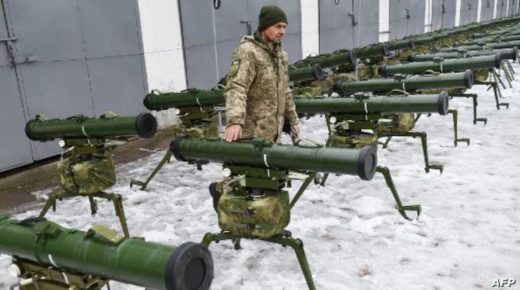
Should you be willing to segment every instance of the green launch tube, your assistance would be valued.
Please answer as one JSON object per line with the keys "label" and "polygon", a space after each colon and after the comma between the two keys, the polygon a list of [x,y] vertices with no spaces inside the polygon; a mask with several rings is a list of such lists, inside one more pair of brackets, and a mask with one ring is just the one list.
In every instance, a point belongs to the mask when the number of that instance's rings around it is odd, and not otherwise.
{"label": "green launch tube", "polygon": [[295,67],[291,66],[289,69],[289,80],[294,82],[314,80],[320,80],[324,79],[324,74],[319,64],[315,64],[315,65],[307,67]]}
{"label": "green launch tube", "polygon": [[417,76],[399,77],[383,79],[375,79],[363,81],[337,81],[333,87],[333,91],[337,93],[341,96],[348,96],[357,92],[385,92],[397,89],[407,91],[421,89],[438,89],[461,88],[471,88],[475,79],[471,70],[467,70],[462,73],[450,73],[425,76]]}
{"label": "green launch tube", "polygon": [[28,121],[25,127],[25,132],[28,138],[35,141],[46,141],[58,138],[92,138],[113,137],[132,136],[136,135],[143,138],[148,138],[153,136],[157,129],[157,122],[154,116],[149,113],[142,113],[137,116],[116,116],[110,117],[90,118],[82,115],[70,117],[66,119],[52,119],[46,120],[38,116],[34,119]]}
{"label": "green launch tube", "polygon": [[93,231],[85,232],[64,228],[52,222],[34,218],[19,222],[0,215],[0,253],[28,260],[42,265],[56,268],[65,272],[86,274],[158,290],[193,289],[209,289],[213,276],[213,261],[209,250],[201,244],[188,242],[176,247],[149,242],[136,238],[123,238],[115,241]]}
{"label": "green launch tube", "polygon": [[361,179],[370,180],[375,173],[377,165],[377,157],[376,148],[372,146],[366,146],[360,149],[349,149],[341,148],[297,146],[277,144],[269,144],[262,142],[228,142],[220,140],[210,140],[183,138],[177,138],[170,144],[170,150],[178,161],[213,161],[236,165],[259,167],[269,169],[303,170],[354,175],[358,175]]}
{"label": "green launch tube", "polygon": [[500,53],[495,53],[497,54],[458,59],[448,59],[439,61],[417,62],[397,65],[389,66],[384,65],[379,68],[380,75],[387,76],[397,74],[416,74],[425,72],[430,70],[443,73],[446,72],[457,72],[464,71],[468,69],[495,68],[500,68],[502,59]]}
{"label": "green launch tube", "polygon": [[438,113],[445,116],[448,112],[449,103],[447,94],[441,93],[442,94],[418,95],[394,96],[367,96],[348,98],[295,98],[295,103],[298,113],[339,113],[362,114],[397,113]]}

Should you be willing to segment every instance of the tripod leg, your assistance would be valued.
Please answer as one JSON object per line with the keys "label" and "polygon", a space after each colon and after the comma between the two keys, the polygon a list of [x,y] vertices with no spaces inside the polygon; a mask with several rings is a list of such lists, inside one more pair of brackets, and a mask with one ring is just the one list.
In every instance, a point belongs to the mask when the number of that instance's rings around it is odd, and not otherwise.
{"label": "tripod leg", "polygon": [[269,241],[277,243],[283,246],[289,246],[294,249],[300,266],[303,273],[308,286],[309,290],[316,290],[316,289],[309,266],[304,249],[303,243],[300,239],[288,238],[283,238],[279,237],[279,238],[266,239],[266,241]]}
{"label": "tripod leg", "polygon": [[499,98],[502,98],[502,96],[500,88],[496,82],[490,85],[492,86],[494,93],[496,102],[496,106],[499,111],[501,106],[506,106],[504,107],[509,108],[509,103],[501,103],[499,100]]}
{"label": "tripod leg", "polygon": [[477,117],[477,115],[478,99],[477,101],[478,95],[476,94],[471,94],[472,96],[471,95],[473,102],[473,114],[474,118],[473,123],[475,124],[480,121],[480,122],[484,122],[484,125],[488,124],[487,123],[487,118],[479,117]]}
{"label": "tripod leg", "polygon": [[388,136],[384,143],[383,142],[382,147],[383,149],[387,148],[388,145],[391,140],[392,136]]}
{"label": "tripod leg", "polygon": [[443,170],[443,165],[439,164],[430,164],[429,160],[427,142],[427,136],[425,132],[413,132],[412,136],[416,136],[420,137],[425,163],[425,170],[427,173],[431,170],[429,169],[434,169],[439,170],[442,174]]}
{"label": "tripod leg", "polygon": [[40,218],[43,218],[51,207],[53,208],[53,211],[56,211],[56,200],[61,198],[64,195],[56,192],[54,192],[50,194],[48,199],[44,206],[39,215]]}
{"label": "tripod leg", "polygon": [[88,196],[90,207],[92,217],[93,216],[97,213],[98,205],[97,207],[97,202],[95,201],[93,196]]}
{"label": "tripod leg", "polygon": [[454,142],[455,148],[458,144],[458,142],[465,142],[468,146],[470,143],[470,139],[468,138],[458,138],[458,111],[456,110],[451,109],[447,111],[453,115],[454,133]]}
{"label": "tripod leg", "polygon": [[509,72],[510,70],[510,74],[512,78],[512,80],[516,79],[514,78],[514,74],[515,72],[513,67],[509,61],[506,61],[506,67],[507,65]]}
{"label": "tripod leg", "polygon": [[495,82],[500,83],[502,85],[503,89],[506,89],[506,87],[504,83],[500,77],[494,69],[492,72],[492,73],[494,77]]}
{"label": "tripod leg", "polygon": [[131,179],[130,186],[131,188],[133,185],[137,185],[141,186],[140,190],[145,190],[147,186],[149,183],[158,172],[164,165],[165,163],[169,163],[171,161],[172,153],[169,149],[166,154],[157,166],[152,172],[145,182],[134,179]]}
{"label": "tripod leg", "polygon": [[122,196],[119,194],[106,194],[105,192],[105,198],[107,198],[113,202],[115,211],[119,219],[125,237],[130,237],[125,214],[122,202]]}
{"label": "tripod leg", "polygon": [[387,167],[377,166],[376,171],[380,173],[384,176],[385,181],[393,196],[396,203],[397,209],[400,214],[404,218],[408,220],[412,220],[407,216],[406,211],[414,211],[418,214],[416,215],[419,216],[421,212],[421,206],[419,205],[411,205],[403,206],[396,188],[392,178],[389,170]]}

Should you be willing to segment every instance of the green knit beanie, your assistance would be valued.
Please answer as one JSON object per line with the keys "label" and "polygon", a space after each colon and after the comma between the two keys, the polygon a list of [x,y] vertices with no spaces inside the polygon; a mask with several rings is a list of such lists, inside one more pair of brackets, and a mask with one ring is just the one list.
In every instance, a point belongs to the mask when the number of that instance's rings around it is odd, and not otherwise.
{"label": "green knit beanie", "polygon": [[263,6],[260,11],[259,18],[259,20],[258,31],[261,32],[266,29],[275,24],[282,22],[288,23],[287,18],[283,10],[278,7],[279,6],[271,5],[266,5],[268,6]]}

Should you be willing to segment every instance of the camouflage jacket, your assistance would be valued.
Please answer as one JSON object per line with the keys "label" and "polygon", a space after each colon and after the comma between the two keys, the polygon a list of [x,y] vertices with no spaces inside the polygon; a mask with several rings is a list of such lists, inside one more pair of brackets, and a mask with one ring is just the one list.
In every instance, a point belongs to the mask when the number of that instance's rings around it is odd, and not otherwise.
{"label": "camouflage jacket", "polygon": [[233,52],[231,69],[229,73],[225,92],[226,102],[226,114],[228,126],[232,124],[239,124],[243,126],[242,138],[262,138],[269,142],[279,142],[285,118],[293,125],[298,124],[298,119],[291,91],[288,85],[289,79],[287,54],[279,43],[265,44],[257,32],[256,35],[247,35],[242,38],[240,46]]}

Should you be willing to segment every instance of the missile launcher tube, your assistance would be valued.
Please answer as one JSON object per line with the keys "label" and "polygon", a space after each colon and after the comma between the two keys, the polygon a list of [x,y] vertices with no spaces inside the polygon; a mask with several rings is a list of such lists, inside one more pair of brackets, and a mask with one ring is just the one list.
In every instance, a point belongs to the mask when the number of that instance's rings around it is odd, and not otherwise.
{"label": "missile launcher tube", "polygon": [[517,41],[520,40],[520,35],[518,34],[514,34],[516,35],[509,35],[501,37],[500,36],[500,41],[507,42],[513,41]]}
{"label": "missile launcher tube", "polygon": [[431,61],[437,58],[449,59],[454,58],[463,58],[479,56],[492,55],[497,53],[501,54],[502,59],[509,59],[513,61],[517,59],[518,51],[519,50],[515,47],[511,48],[502,49],[494,50],[488,50],[470,51],[464,52],[466,51],[456,52],[447,52],[431,54],[414,54],[410,57],[410,61],[415,62]]}
{"label": "missile launcher tube", "polygon": [[492,49],[496,49],[511,48],[515,47],[519,48],[520,46],[520,41],[511,41],[509,42],[488,43],[484,45],[486,46],[475,44],[477,45],[471,45],[467,46],[463,45],[462,46],[448,47],[442,48],[438,51],[442,52],[446,52],[462,50],[468,50],[466,51],[475,50],[480,50],[484,47]]}
{"label": "missile launcher tube", "polygon": [[520,40],[516,40],[518,41],[503,42],[487,44],[487,48],[488,47],[492,49],[496,49],[509,48],[515,47],[519,48],[520,46]]}
{"label": "missile launcher tube", "polygon": [[306,67],[314,65],[319,64],[322,69],[336,66],[344,64],[354,65],[356,61],[355,51],[351,50],[340,50],[340,51],[328,54],[324,54],[322,55],[309,57],[297,62],[293,65],[296,67]]}
{"label": "missile launcher tube", "polygon": [[415,46],[420,45],[431,44],[442,37],[442,35],[438,34],[434,34],[430,36],[428,36],[422,35],[414,37],[412,41]]}
{"label": "missile launcher tube", "polygon": [[500,68],[502,59],[500,53],[495,53],[497,54],[458,59],[448,59],[437,62],[436,61],[420,62],[411,63],[389,66],[384,65],[379,68],[381,74],[385,76],[397,74],[416,74],[431,70],[442,73],[444,72],[463,71],[468,69],[495,68]]}
{"label": "missile launcher tube", "polygon": [[[439,88],[470,88],[473,84],[473,75],[472,71],[468,70],[463,73],[455,73],[426,76],[410,76],[403,79],[376,79],[365,81],[358,81],[352,82],[338,81],[333,89],[342,96],[349,95],[358,92],[366,92],[371,91],[375,92],[388,91],[395,89],[405,89],[409,90]],[[148,95],[145,99],[144,103],[148,109],[153,110],[199,106],[214,106],[225,104],[224,90],[213,90],[209,91],[199,90],[191,90],[186,92],[174,93],[160,93],[156,92]],[[295,98],[295,102],[299,102],[299,98]]]}
{"label": "missile launcher tube", "polygon": [[357,175],[362,179],[369,180],[374,176],[377,165],[376,147],[366,146],[361,149],[351,149],[323,147],[310,147],[275,144],[260,144],[240,142],[231,142],[183,138],[177,138],[170,144],[170,150],[178,161],[213,161],[231,164],[265,168],[271,168],[293,170],[311,170],[311,171]]}
{"label": "missile launcher tube", "polygon": [[174,92],[162,93],[154,91],[146,96],[143,102],[146,108],[150,110],[162,110],[172,108],[179,108],[197,106],[208,106],[221,105],[225,103],[224,92],[223,90],[206,90],[191,89],[181,92]]}
{"label": "missile launcher tube", "polygon": [[381,57],[385,56],[389,54],[389,50],[388,45],[387,43],[377,43],[369,45],[363,47],[357,48],[354,49],[355,55],[358,58],[362,58]]}
{"label": "missile launcher tube", "polygon": [[413,40],[409,39],[399,39],[397,40],[392,40],[386,43],[389,51],[394,51],[398,50],[403,49],[413,48],[414,46]]}
{"label": "missile launcher tube", "polygon": [[343,52],[341,53],[336,53],[327,55],[320,59],[318,63],[323,68],[328,68],[343,64],[353,64],[355,63],[355,59],[356,57],[354,52]]}
{"label": "missile launcher tube", "polygon": [[406,90],[429,89],[470,88],[472,87],[474,80],[473,72],[471,70],[467,70],[463,73],[450,73],[426,76],[410,76],[402,79],[400,78],[376,79],[361,81],[355,81],[351,82],[345,81],[338,81],[334,84],[333,91],[342,96],[348,96],[357,92],[386,92],[395,89]]}
{"label": "missile launcher tube", "polygon": [[97,234],[89,235],[81,231],[63,228],[55,223],[40,220],[20,222],[8,219],[7,216],[0,216],[0,253],[13,256],[32,261],[45,266],[52,266],[67,272],[88,274],[108,279],[159,290],[190,289],[209,289],[213,276],[213,261],[209,250],[201,244],[193,243],[185,243],[177,247],[168,246],[133,238],[126,238],[116,244]]}
{"label": "missile launcher tube", "polygon": [[445,116],[448,112],[448,107],[449,103],[447,94],[433,94],[431,95],[386,96],[372,96],[365,98],[295,98],[295,103],[298,113],[309,113],[313,114],[320,113],[346,113],[361,114],[384,113],[438,113]]}
{"label": "missile launcher tube", "polygon": [[520,35],[516,34],[518,35],[504,35],[498,36],[498,35],[494,37],[492,36],[484,37],[486,38],[475,39],[471,41],[466,42],[465,45],[478,45],[482,44],[486,45],[487,44],[507,42],[518,41],[520,40]]}
{"label": "missile launcher tube", "polygon": [[290,67],[289,70],[289,80],[294,82],[314,80],[320,80],[324,79],[324,74],[319,64],[315,64],[315,65],[307,67]]}
{"label": "missile launcher tube", "polygon": [[35,141],[46,141],[58,138],[98,138],[116,136],[132,136],[136,135],[143,138],[148,138],[154,135],[157,129],[157,122],[154,116],[149,113],[143,113],[135,117],[131,117],[121,116],[105,118],[90,118],[83,116],[77,116],[66,119],[55,119],[43,120],[36,118],[26,123],[25,132],[28,138]]}

